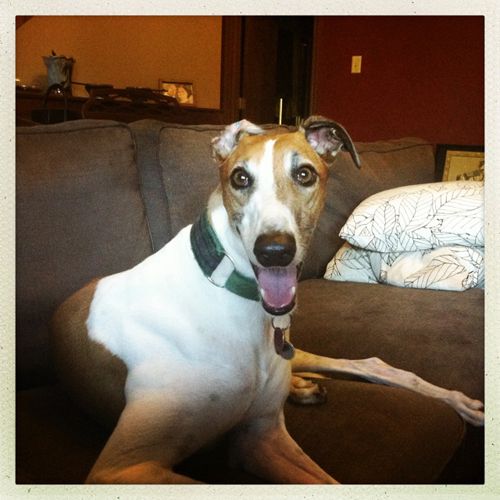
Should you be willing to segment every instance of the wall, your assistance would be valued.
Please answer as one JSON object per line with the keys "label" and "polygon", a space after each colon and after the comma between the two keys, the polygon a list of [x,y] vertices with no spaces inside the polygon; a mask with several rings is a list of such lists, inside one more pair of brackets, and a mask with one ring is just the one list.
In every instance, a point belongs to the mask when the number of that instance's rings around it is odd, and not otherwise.
{"label": "wall", "polygon": [[[111,83],[117,88],[130,86],[158,88],[158,79],[194,82],[195,104],[200,107],[219,108],[220,91],[222,20],[219,16],[43,16],[35,16],[16,31],[16,76],[23,84],[46,83],[46,69],[41,56],[50,54],[53,49],[57,54],[76,58],[73,74],[73,81],[89,83]],[[73,85],[73,95],[87,95],[83,87]]]}
{"label": "wall", "polygon": [[[342,17],[333,16],[317,18],[315,37],[315,61],[313,73],[313,112],[328,116],[345,125],[355,140],[365,141],[412,136],[421,137],[435,143],[484,144],[484,18],[479,16],[469,17],[446,16],[442,17],[354,16]],[[352,55],[362,55],[362,74],[350,74]]]}

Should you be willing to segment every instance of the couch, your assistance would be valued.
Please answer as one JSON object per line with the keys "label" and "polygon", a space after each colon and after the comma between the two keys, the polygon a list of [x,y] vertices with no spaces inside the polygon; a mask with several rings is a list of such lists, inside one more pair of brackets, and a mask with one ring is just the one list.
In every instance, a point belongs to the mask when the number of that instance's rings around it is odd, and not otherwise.
{"label": "couch", "polygon": [[[85,414],[64,390],[54,371],[50,356],[49,321],[57,305],[93,278],[127,269],[162,247],[184,226],[196,220],[217,182],[217,169],[210,155],[210,141],[222,127],[177,125],[145,119],[128,124],[103,120],[79,120],[60,124],[18,127],[16,150],[16,481],[20,484],[81,484],[111,431]],[[292,342],[299,348],[337,358],[363,358],[376,356],[393,365],[414,372],[433,383],[465,392],[471,397],[483,399],[483,373],[484,291],[476,288],[462,292],[411,289],[379,284],[328,281],[323,276],[327,263],[343,243],[337,234],[348,216],[363,199],[384,189],[434,181],[434,147],[422,139],[409,138],[356,144],[363,163],[361,170],[354,168],[347,153],[340,154],[332,168],[327,188],[327,200],[299,284],[299,305],[292,324]],[[360,484],[483,483],[483,429],[469,426],[446,404],[403,389],[372,384],[353,377],[337,376],[322,382],[328,392],[326,404],[314,406],[285,405],[288,430],[311,457],[341,483]],[[224,439],[211,449],[203,450],[179,466],[179,471],[212,484],[262,483],[261,479],[226,466]]]}

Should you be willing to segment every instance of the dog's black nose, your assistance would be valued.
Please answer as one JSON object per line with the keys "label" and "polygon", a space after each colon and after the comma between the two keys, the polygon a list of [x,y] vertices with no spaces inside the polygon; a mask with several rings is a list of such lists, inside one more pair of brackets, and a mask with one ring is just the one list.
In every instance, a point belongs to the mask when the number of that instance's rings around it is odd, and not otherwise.
{"label": "dog's black nose", "polygon": [[296,252],[296,244],[295,239],[292,234],[281,232],[271,232],[273,233],[262,234],[256,239],[254,247],[254,253],[259,263],[264,267],[283,266],[289,265],[292,261]]}

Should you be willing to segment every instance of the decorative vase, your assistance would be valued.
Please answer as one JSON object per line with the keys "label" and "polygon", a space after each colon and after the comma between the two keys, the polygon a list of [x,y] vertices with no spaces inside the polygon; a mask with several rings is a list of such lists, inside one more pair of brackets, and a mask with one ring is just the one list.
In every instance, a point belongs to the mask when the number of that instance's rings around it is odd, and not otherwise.
{"label": "decorative vase", "polygon": [[53,55],[49,56],[42,56],[47,69],[48,89],[55,85],[60,85],[65,93],[71,94],[71,80],[73,65],[76,61],[72,57],[70,58],[63,56],[57,56],[53,51]]}

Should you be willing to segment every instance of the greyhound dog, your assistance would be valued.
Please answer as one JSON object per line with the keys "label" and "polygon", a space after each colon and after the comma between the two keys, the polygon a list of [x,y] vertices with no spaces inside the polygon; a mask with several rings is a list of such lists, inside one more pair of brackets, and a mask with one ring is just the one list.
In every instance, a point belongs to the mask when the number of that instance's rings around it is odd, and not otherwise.
{"label": "greyhound dog", "polygon": [[310,117],[296,132],[267,132],[245,120],[228,126],[213,142],[214,155],[219,164],[220,183],[210,197],[207,208],[196,223],[181,230],[168,244],[132,269],[90,283],[60,306],[53,319],[53,342],[55,358],[62,379],[83,406],[101,420],[115,427],[87,478],[87,483],[191,483],[196,481],[173,471],[176,464],[224,435],[228,437],[230,463],[274,483],[337,483],[303,452],[286,430],[282,409],[291,389],[294,398],[307,404],[323,398],[318,385],[291,372],[347,372],[373,381],[407,388],[446,401],[468,422],[478,425],[483,423],[482,403],[457,392],[435,387],[411,373],[395,369],[375,358],[353,361],[331,359],[306,353],[294,348],[289,337],[290,316],[295,306],[298,276],[310,239],[324,203],[328,163],[344,147],[359,167],[359,156],[345,128],[323,117]]}

